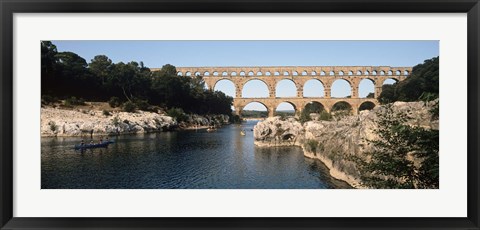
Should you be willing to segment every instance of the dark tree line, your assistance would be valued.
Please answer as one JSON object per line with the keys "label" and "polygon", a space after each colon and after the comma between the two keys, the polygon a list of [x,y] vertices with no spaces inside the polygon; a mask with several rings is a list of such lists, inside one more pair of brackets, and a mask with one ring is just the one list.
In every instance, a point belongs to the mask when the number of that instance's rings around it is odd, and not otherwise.
{"label": "dark tree line", "polygon": [[392,85],[384,85],[381,93],[378,99],[380,103],[384,104],[399,101],[406,101],[431,100],[439,97],[439,56],[425,61],[424,62],[413,67],[411,75],[405,80]]}
{"label": "dark tree line", "polygon": [[208,114],[224,114],[231,115],[232,98],[219,91],[212,91],[205,89],[204,82],[201,77],[176,76],[176,67],[168,64],[157,72],[151,72],[142,62],[114,63],[105,55],[97,55],[89,63],[83,58],[72,52],[58,52],[56,47],[51,41],[41,41],[41,88],[42,96],[63,99],[74,97],[81,98],[91,101],[107,101],[114,97],[119,98],[121,102],[136,103],[140,101],[168,109],[173,108],[180,108],[187,113]]}

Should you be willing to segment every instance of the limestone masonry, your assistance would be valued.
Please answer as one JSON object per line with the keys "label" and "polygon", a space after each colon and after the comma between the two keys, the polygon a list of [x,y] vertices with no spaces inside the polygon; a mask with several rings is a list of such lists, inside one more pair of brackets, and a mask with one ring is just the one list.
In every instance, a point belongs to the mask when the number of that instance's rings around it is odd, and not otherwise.
{"label": "limestone masonry", "polygon": [[[371,103],[378,105],[377,97],[381,94],[383,82],[388,79],[392,79],[396,81],[401,81],[407,78],[413,67],[366,66],[278,66],[276,67],[176,67],[178,76],[202,76],[209,89],[213,89],[218,81],[223,80],[229,80],[234,83],[236,90],[236,98],[234,98],[234,105],[236,113],[240,115],[243,108],[248,104],[252,102],[257,102],[263,104],[268,110],[269,117],[273,117],[275,109],[280,103],[285,102],[290,103],[296,111],[301,111],[309,102],[318,102],[323,105],[327,112],[330,111],[334,104],[341,101],[346,102],[351,105],[354,113],[357,114],[360,106],[364,103]],[[251,80],[259,80],[265,83],[269,90],[269,98],[246,98],[242,97],[242,90],[245,84]],[[297,90],[297,97],[287,98],[275,97],[275,89],[278,82],[287,78],[295,83]],[[350,84],[352,93],[351,98],[331,98],[331,86],[338,79],[343,79]],[[324,87],[325,97],[303,97],[303,88],[306,82],[313,79],[320,81]],[[359,98],[359,84],[362,79],[368,79],[372,81],[375,87],[374,94],[374,98]],[[159,68],[152,68],[151,71],[159,71]]]}

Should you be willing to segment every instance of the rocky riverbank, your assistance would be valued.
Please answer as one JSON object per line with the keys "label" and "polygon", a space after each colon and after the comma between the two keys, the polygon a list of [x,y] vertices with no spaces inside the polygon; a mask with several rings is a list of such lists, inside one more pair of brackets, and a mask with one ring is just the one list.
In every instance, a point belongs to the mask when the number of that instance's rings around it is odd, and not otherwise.
{"label": "rocky riverbank", "polygon": [[[378,127],[378,118],[388,110],[383,106],[379,106],[370,111],[366,110],[361,112],[357,115],[344,117],[340,119],[329,121],[322,121],[318,120],[306,122],[302,124],[294,118],[288,118],[283,120],[279,117],[269,118],[257,124],[254,129],[255,144],[258,146],[264,146],[268,147],[293,145],[303,147],[305,157],[320,159],[330,170],[330,174],[336,178],[345,181],[354,187],[361,188],[360,174],[357,169],[356,163],[351,160],[353,156],[365,158],[364,153],[372,150],[373,146],[367,141],[379,139],[375,131]],[[432,119],[431,109],[437,101],[428,103],[420,102],[397,102],[391,105],[392,110],[395,115],[405,114],[411,119],[406,123],[412,126],[417,126],[429,129],[439,129],[438,119]]]}
{"label": "rocky riverbank", "polygon": [[228,116],[224,115],[201,116],[197,115],[187,115],[186,121],[182,122],[178,122],[172,117],[152,112],[140,111],[133,113],[113,111],[107,115],[102,111],[78,109],[63,109],[48,107],[43,107],[41,110],[41,137],[56,136],[72,136],[95,135],[111,135],[128,134],[157,132],[181,129],[200,128],[205,128],[211,125],[219,126],[228,123]]}

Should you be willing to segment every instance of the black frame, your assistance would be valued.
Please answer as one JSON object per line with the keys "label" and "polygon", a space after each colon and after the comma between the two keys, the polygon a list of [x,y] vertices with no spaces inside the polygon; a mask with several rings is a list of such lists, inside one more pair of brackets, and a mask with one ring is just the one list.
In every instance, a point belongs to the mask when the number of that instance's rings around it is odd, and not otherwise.
{"label": "black frame", "polygon": [[[64,229],[68,228],[85,229],[116,229],[120,228],[135,229],[157,228],[166,229],[194,229],[198,228],[209,229],[213,228],[260,229],[299,229],[303,228],[340,229],[370,229],[374,228],[405,229],[480,229],[479,198],[479,147],[480,143],[478,134],[479,128],[478,118],[479,112],[480,85],[478,80],[480,71],[479,48],[480,5],[478,0],[336,0],[306,0],[300,1],[288,0],[153,0],[39,0],[0,0],[1,22],[0,32],[1,36],[0,45],[1,60],[0,65],[1,76],[0,87],[0,192],[0,229]],[[457,12],[468,13],[468,132],[468,218],[21,218],[13,217],[13,126],[13,39],[13,13],[78,13],[82,12],[96,13],[144,13],[148,12],[189,13],[218,13],[304,13],[309,12],[344,13],[348,12],[361,13],[436,13]]]}

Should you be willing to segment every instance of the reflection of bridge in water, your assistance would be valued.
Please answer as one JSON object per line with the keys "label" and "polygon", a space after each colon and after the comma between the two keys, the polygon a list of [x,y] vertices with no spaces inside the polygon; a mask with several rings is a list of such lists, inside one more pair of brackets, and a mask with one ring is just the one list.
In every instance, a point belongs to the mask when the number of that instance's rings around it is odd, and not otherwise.
{"label": "reflection of bridge in water", "polygon": [[[326,111],[331,111],[334,105],[340,102],[345,102],[349,104],[356,115],[363,104],[368,103],[374,106],[379,104],[377,99],[381,92],[384,82],[388,79],[392,79],[398,82],[404,80],[411,73],[412,67],[369,66],[280,66],[276,67],[176,67],[179,76],[202,76],[206,84],[209,89],[214,89],[216,84],[222,80],[227,80],[232,82],[235,87],[235,96],[233,105],[237,114],[240,114],[244,107],[249,103],[256,102],[263,104],[267,109],[269,116],[273,116],[278,105],[285,102],[291,104],[296,112],[300,112],[308,103],[317,102],[321,104]],[[242,97],[242,91],[246,83],[253,80],[258,80],[262,82],[267,86],[269,93],[269,97],[259,98],[248,98]],[[275,95],[277,83],[284,80],[292,81],[295,84],[297,92],[297,97],[278,97]],[[321,83],[324,89],[324,97],[305,97],[303,94],[304,85],[311,80],[315,80]],[[350,86],[351,97],[347,98],[332,98],[331,89],[334,82],[345,80]],[[360,82],[365,79],[371,81],[374,86],[374,98],[360,98],[359,93]],[[152,69],[153,72],[159,69]]]}

